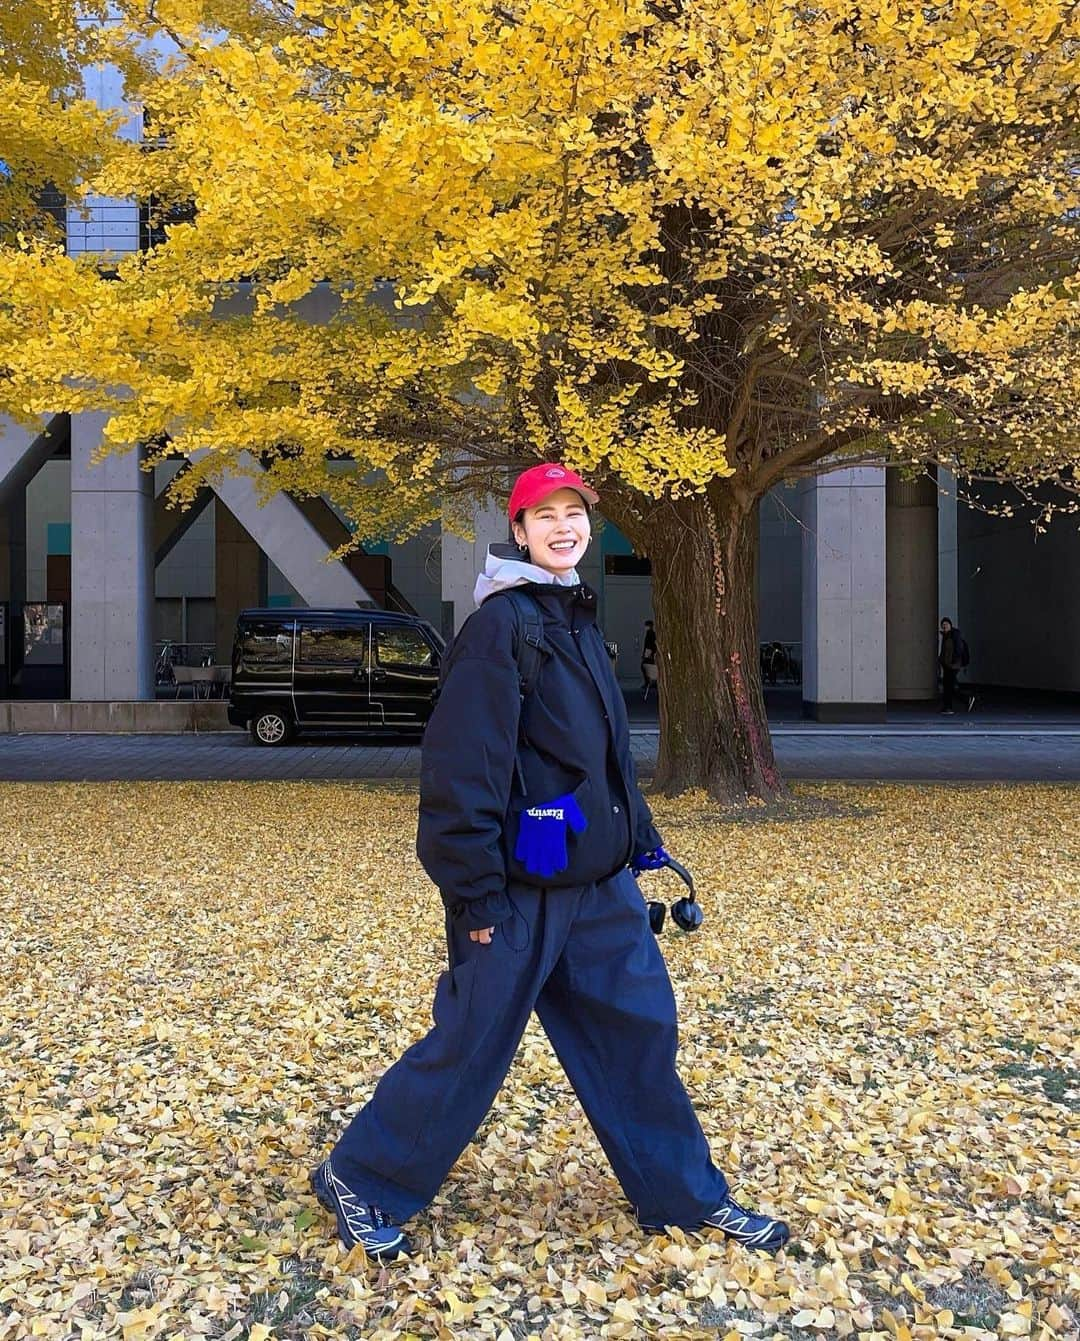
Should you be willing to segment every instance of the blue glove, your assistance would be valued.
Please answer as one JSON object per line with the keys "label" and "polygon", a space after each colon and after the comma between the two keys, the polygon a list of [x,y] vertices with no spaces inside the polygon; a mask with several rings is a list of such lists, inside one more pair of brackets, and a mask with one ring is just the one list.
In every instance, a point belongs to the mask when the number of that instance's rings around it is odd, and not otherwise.
{"label": "blue glove", "polygon": [[635,877],[647,870],[661,870],[671,862],[671,858],[664,847],[661,846],[651,851],[639,854],[632,859],[630,870]]}
{"label": "blue glove", "polygon": [[514,856],[531,874],[549,877],[565,869],[569,863],[567,851],[567,827],[572,828],[575,833],[581,833],[587,826],[587,820],[572,796],[567,793],[544,804],[530,808],[521,814]]}

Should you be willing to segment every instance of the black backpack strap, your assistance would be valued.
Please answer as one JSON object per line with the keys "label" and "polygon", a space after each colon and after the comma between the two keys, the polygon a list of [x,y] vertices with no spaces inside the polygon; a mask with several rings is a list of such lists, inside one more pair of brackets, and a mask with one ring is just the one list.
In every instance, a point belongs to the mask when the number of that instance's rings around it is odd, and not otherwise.
{"label": "black backpack strap", "polygon": [[[514,587],[499,593],[509,599],[515,612],[515,623],[513,643],[519,676],[519,689],[522,701],[536,686],[542,657],[545,653],[542,618],[539,606],[529,594]],[[527,795],[519,748],[515,754],[515,771],[522,795]],[[519,726],[519,743],[526,741],[523,726]]]}
{"label": "black backpack strap", "polygon": [[516,588],[511,588],[501,593],[511,601],[516,617],[514,648],[519,674],[520,691],[523,700],[535,687],[544,650],[542,615],[536,602],[528,593]]}

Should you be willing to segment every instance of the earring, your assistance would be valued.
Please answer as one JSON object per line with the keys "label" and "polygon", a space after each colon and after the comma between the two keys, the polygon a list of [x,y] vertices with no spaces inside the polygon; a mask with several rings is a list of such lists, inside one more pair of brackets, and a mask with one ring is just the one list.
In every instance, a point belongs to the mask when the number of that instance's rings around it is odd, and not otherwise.
{"label": "earring", "polygon": [[522,543],[517,546],[519,554],[525,554],[528,552],[528,548],[527,544]]}

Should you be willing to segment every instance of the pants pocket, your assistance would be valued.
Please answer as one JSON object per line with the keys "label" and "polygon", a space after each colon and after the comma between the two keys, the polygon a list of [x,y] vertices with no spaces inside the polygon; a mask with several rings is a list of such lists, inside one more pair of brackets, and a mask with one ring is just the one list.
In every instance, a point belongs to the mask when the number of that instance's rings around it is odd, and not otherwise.
{"label": "pants pocket", "polygon": [[511,897],[510,899],[513,911],[510,917],[498,924],[496,928],[496,935],[501,936],[505,944],[516,953],[521,953],[528,949],[530,942],[530,932],[527,920],[521,913]]}
{"label": "pants pocket", "polygon": [[470,1016],[477,966],[475,957],[470,957],[443,972],[439,977],[432,1008],[432,1016],[440,1046],[434,1052],[442,1066],[454,1066],[463,1055],[470,1025]]}

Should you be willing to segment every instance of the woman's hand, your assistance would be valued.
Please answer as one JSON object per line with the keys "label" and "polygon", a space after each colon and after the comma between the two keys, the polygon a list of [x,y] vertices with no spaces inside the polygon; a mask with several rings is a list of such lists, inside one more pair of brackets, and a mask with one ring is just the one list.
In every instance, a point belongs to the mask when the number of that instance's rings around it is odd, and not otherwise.
{"label": "woman's hand", "polygon": [[479,930],[470,930],[469,935],[471,940],[485,945],[491,943],[493,927]]}

